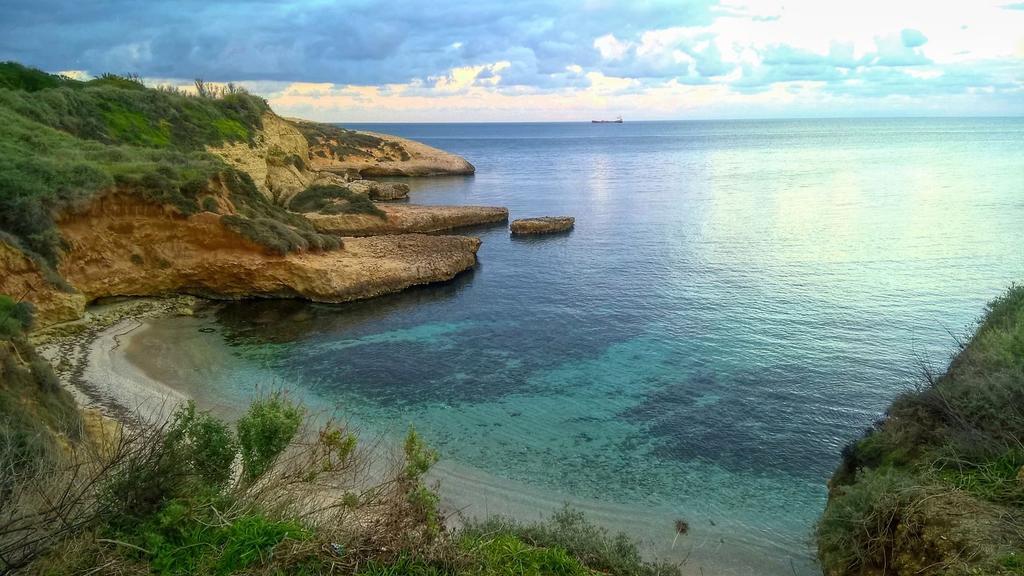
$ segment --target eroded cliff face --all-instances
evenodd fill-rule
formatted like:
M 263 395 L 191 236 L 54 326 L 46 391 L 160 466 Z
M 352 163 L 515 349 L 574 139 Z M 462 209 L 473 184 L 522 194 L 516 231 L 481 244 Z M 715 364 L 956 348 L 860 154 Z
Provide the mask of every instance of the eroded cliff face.
M 36 323 L 46 325 L 78 318 L 83 314 L 88 299 L 82 294 L 57 287 L 43 274 L 38 265 L 13 246 L 0 240 L 0 293 L 9 295 L 15 299 L 23 299 L 33 304 L 35 308 Z
M 323 302 L 340 302 L 372 297 L 401 290 L 416 285 L 448 280 L 475 265 L 480 242 L 477 238 L 413 234 L 345 239 L 344 248 L 338 251 L 274 254 L 221 225 L 221 214 L 205 212 L 186 217 L 164 207 L 143 202 L 125 195 L 111 194 L 95 200 L 86 210 L 64 216 L 58 223 L 67 248 L 58 272 L 75 291 L 69 292 L 48 281 L 33 262 L 12 247 L 0 241 L 0 292 L 24 298 L 35 306 L 38 326 L 80 318 L 87 303 L 102 297 L 159 295 L 189 293 L 214 298 L 235 299 L 249 297 L 296 297 Z
M 253 143 L 239 142 L 209 148 L 210 152 L 218 156 L 231 166 L 249 174 L 259 190 L 269 198 L 285 206 L 290 198 L 314 183 L 332 183 L 345 180 L 330 173 L 321 173 L 307 168 L 306 161 L 309 154 L 309 148 L 306 139 L 293 123 L 268 112 L 262 116 L 262 129 L 253 139 Z
M 38 325 L 44 326 L 81 317 L 87 303 L 103 297 L 189 293 L 218 298 L 269 297 L 299 297 L 321 302 L 341 302 L 395 292 L 414 285 L 447 280 L 475 265 L 479 239 L 451 236 L 393 235 L 397 232 L 430 232 L 508 216 L 504 214 L 457 214 L 448 209 L 417 215 L 400 206 L 387 220 L 363 221 L 357 216 L 346 226 L 327 226 L 324 232 L 337 235 L 391 234 L 383 237 L 346 239 L 342 251 L 275 254 L 222 225 L 222 216 L 236 213 L 224 183 L 214 180 L 202 201 L 213 200 L 214 210 L 185 216 L 172 207 L 149 203 L 115 190 L 94 199 L 86 208 L 58 217 L 58 227 L 66 248 L 57 270 L 69 286 L 58 286 L 39 266 L 13 246 L 0 241 L 0 292 L 34 303 Z M 472 166 L 461 158 L 415 142 L 381 135 L 356 139 L 344 148 L 350 155 L 316 155 L 310 146 L 310 137 L 298 128 L 301 124 L 267 112 L 252 142 L 230 144 L 209 150 L 230 165 L 250 175 L 261 194 L 284 207 L 294 195 L 314 184 L 346 184 L 370 166 L 386 168 L 375 173 L 422 175 L 472 172 Z M 369 196 L 400 197 L 408 191 L 406 185 L 359 182 Z M 325 127 L 329 134 L 362 134 Z M 322 151 L 330 142 L 312 147 Z
M 315 253 L 273 254 L 220 225 L 221 216 L 207 211 L 186 218 L 123 196 L 111 195 L 94 202 L 89 209 L 61 220 L 60 228 L 69 248 L 59 271 L 89 301 L 106 296 L 168 294 L 182 292 L 218 298 L 269 297 L 299 297 L 322 302 L 343 302 L 398 291 L 414 285 L 447 280 L 475 265 L 479 239 L 453 236 L 406 235 L 346 240 L 343 250 Z

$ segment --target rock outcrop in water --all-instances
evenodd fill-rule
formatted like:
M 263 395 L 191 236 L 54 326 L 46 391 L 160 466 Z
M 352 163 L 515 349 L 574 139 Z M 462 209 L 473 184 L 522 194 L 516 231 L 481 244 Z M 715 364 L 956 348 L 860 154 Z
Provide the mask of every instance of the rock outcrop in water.
M 443 231 L 459 228 L 506 222 L 508 218 L 508 209 L 501 207 L 466 206 L 430 206 L 399 204 L 390 205 L 382 204 L 380 208 L 385 214 L 385 218 L 364 214 L 341 214 L 335 215 L 309 214 L 308 217 L 319 232 L 344 236 L 369 236 L 387 234 L 426 233 Z
M 510 226 L 511 233 L 519 235 L 540 234 L 547 234 L 563 232 L 573 229 L 574 224 L 574 217 L 540 217 L 536 218 L 519 219 L 512 222 Z

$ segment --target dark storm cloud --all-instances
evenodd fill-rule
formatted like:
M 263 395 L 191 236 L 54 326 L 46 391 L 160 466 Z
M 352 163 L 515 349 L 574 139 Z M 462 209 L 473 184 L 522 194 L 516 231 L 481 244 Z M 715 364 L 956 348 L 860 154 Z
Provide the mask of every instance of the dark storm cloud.
M 712 19 L 708 0 L 619 3 L 593 1 L 561 2 L 473 0 L 434 3 L 381 1 L 315 2 L 226 1 L 136 2 L 121 0 L 102 2 L 13 1 L 0 6 L 0 58 L 20 61 L 48 70 L 80 69 L 90 72 L 130 72 L 149 77 L 185 78 L 202 77 L 211 80 L 276 80 L 370 84 L 397 83 L 439 75 L 456 66 L 508 60 L 523 83 L 563 71 L 569 64 L 589 65 L 598 61 L 593 39 L 610 32 L 630 34 L 661 27 L 707 24 Z

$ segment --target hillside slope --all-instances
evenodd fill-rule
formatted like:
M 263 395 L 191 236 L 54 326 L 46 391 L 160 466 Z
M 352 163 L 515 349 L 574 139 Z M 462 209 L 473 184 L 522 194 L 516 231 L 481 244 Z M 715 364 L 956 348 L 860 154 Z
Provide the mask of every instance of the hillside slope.
M 864 575 L 1024 575 L 1024 286 L 1016 286 L 990 304 L 972 339 L 964 345 L 943 375 L 929 378 L 925 385 L 894 400 L 886 415 L 864 437 L 844 450 L 842 464 L 831 480 L 829 502 L 817 529 L 818 546 L 823 567 L 829 576 Z

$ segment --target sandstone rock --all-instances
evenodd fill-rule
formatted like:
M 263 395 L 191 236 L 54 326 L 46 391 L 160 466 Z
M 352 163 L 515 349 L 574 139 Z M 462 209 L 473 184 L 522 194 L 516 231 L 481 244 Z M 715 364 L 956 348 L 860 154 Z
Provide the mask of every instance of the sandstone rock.
M 574 217 L 540 217 L 536 218 L 519 219 L 512 222 L 510 226 L 512 234 L 547 234 L 567 231 L 573 228 L 574 224 Z
M 262 129 L 254 135 L 251 142 L 237 142 L 207 149 L 231 166 L 248 173 L 262 193 L 279 204 L 286 205 L 293 196 L 313 184 L 339 184 L 363 182 L 374 190 L 370 197 L 376 200 L 402 199 L 409 193 L 406 184 L 362 181 L 362 176 L 425 176 L 474 174 L 475 168 L 463 158 L 418 142 L 388 135 L 350 131 L 350 133 L 369 135 L 381 145 L 356 149 L 359 153 L 339 158 L 332 153 L 329 145 L 311 145 L 299 127 L 313 125 L 306 121 L 283 119 L 270 111 L 261 116 Z
M 58 271 L 78 291 L 70 295 L 42 282 L 39 273 L 21 253 L 8 246 L 0 251 L 0 291 L 19 295 L 25 280 L 41 287 L 25 298 L 37 306 L 41 325 L 81 317 L 86 303 L 102 297 L 159 295 L 187 293 L 208 297 L 231 299 L 251 297 L 298 297 L 323 302 L 340 302 L 371 297 L 402 290 L 414 285 L 448 280 L 475 265 L 480 239 L 458 236 L 439 236 L 415 234 L 346 239 L 343 250 L 315 253 L 273 254 L 221 225 L 221 216 L 208 211 L 183 218 L 158 206 L 125 197 L 105 197 L 93 202 L 88 209 L 60 219 L 59 226 L 68 248 Z
M 403 204 L 383 204 L 378 207 L 386 213 L 385 218 L 364 214 L 340 214 L 336 215 L 306 214 L 319 232 L 345 236 L 367 236 L 393 234 L 436 232 L 458 228 L 493 223 L 505 223 L 508 218 L 508 209 L 500 207 L 462 206 L 430 206 Z
M 84 311 L 87 300 L 86 296 L 76 291 L 64 289 L 52 283 L 43 273 L 38 265 L 13 246 L 0 240 L 0 293 L 8 295 L 15 299 L 23 299 L 32 303 L 35 309 L 35 321 L 37 325 L 46 325 L 75 319 L 81 316 Z

